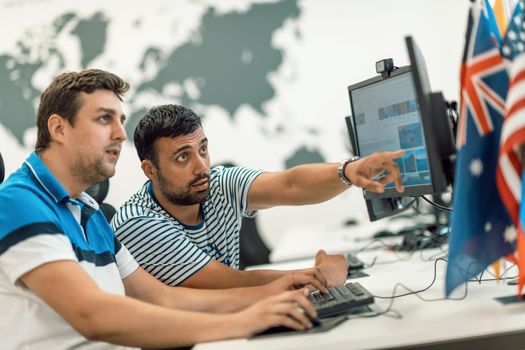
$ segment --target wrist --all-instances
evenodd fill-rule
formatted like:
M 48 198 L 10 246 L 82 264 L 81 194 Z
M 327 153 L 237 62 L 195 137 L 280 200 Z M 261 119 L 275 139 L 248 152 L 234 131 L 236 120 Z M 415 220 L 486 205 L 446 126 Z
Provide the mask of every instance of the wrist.
M 244 310 L 220 316 L 223 317 L 224 324 L 227 331 L 223 333 L 221 338 L 228 339 L 244 338 L 248 337 L 252 335 L 249 329 L 247 326 L 248 322 L 247 322 Z
M 353 185 L 353 183 L 349 176 L 346 175 L 346 169 L 349 164 L 355 161 L 361 159 L 357 156 L 354 157 L 345 159 L 344 159 L 339 163 L 338 170 L 337 169 L 339 178 L 345 185 L 349 186 Z

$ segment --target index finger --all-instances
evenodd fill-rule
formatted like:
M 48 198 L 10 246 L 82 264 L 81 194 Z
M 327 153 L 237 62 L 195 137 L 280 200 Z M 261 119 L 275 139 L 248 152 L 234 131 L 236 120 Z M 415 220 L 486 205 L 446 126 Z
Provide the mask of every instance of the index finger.
M 318 290 L 323 294 L 327 294 L 328 293 L 328 289 L 327 288 L 319 279 L 314 276 L 308 276 L 308 282 L 304 284 L 306 285 L 309 284 Z
M 383 152 L 384 156 L 388 159 L 395 159 L 399 158 L 403 156 L 405 152 L 405 150 L 399 150 L 395 151 L 391 151 Z
M 401 193 L 402 192 L 404 191 L 401 175 L 398 163 L 396 161 L 392 160 L 390 161 L 385 163 L 384 165 L 387 170 L 389 174 L 381 180 L 393 180 L 395 184 L 397 191 Z
M 295 300 L 300 307 L 306 312 L 310 319 L 316 319 L 317 317 L 317 313 L 312 303 L 303 295 L 298 295 Z

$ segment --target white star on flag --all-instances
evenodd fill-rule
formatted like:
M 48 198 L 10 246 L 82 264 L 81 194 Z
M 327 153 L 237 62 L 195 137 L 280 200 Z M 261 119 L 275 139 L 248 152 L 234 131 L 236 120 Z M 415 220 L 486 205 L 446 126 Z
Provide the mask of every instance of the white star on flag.
M 492 227 L 492 226 L 491 222 L 486 222 L 484 227 L 485 231 L 486 232 L 490 232 L 490 231 Z
M 508 226 L 505 230 L 504 235 L 505 241 L 511 243 L 516 241 L 517 236 L 517 232 L 514 226 Z
M 483 162 L 478 158 L 472 160 L 469 166 L 469 169 L 472 176 L 480 177 L 483 172 Z

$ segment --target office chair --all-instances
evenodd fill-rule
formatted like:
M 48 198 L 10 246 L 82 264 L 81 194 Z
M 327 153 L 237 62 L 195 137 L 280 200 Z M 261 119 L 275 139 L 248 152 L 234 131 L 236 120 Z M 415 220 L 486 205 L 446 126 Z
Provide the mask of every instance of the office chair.
M 0 183 L 2 183 L 4 179 L 5 175 L 5 168 L 3 159 L 1 153 L 0 154 Z
M 106 197 L 109 190 L 109 179 L 106 180 L 91 186 L 85 191 L 88 194 L 94 199 L 96 200 L 105 217 L 108 222 L 110 222 L 116 212 L 115 208 L 109 204 L 103 202 Z
M 269 263 L 269 256 L 271 251 L 262 239 L 257 228 L 257 223 L 256 218 L 243 218 L 239 238 L 240 242 L 239 244 L 240 254 L 239 269 L 242 270 L 249 266 L 264 264 Z M 233 167 L 236 165 L 231 162 L 223 162 L 225 163 L 216 164 L 226 167 Z
M 256 218 L 243 218 L 241 227 L 239 241 L 240 239 L 240 255 L 239 268 L 243 270 L 249 266 L 269 263 L 269 256 L 271 251 L 262 239 L 258 231 L 257 226 Z

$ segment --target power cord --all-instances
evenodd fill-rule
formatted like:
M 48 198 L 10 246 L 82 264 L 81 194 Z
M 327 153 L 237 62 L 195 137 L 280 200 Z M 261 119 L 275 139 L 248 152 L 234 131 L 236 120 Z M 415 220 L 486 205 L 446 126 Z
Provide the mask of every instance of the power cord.
M 380 296 L 374 295 L 374 298 L 383 299 L 391 299 L 387 307 L 373 314 L 365 315 L 363 316 L 368 317 L 373 317 L 383 315 L 390 313 L 394 313 L 396 316 L 396 318 L 402 318 L 402 315 L 396 310 L 392 309 L 395 299 L 409 295 L 413 295 L 426 302 L 440 301 L 445 300 L 452 300 L 457 301 L 465 299 L 468 294 L 468 282 L 465 282 L 465 290 L 463 295 L 459 297 L 453 298 L 447 297 L 430 299 L 422 297 L 419 293 L 426 291 L 431 288 L 434 284 L 436 280 L 437 276 L 437 263 L 440 261 L 447 262 L 447 259 L 439 258 L 434 261 L 433 276 L 431 283 L 426 287 L 419 290 L 413 290 L 402 284 L 398 282 L 394 287 L 391 296 Z M 398 288 L 403 288 L 408 291 L 408 293 L 396 294 Z
M 427 197 L 423 195 L 418 198 L 421 198 L 431 205 L 441 210 L 448 212 L 452 212 L 454 210 L 451 208 L 445 207 L 434 202 L 427 198 Z

